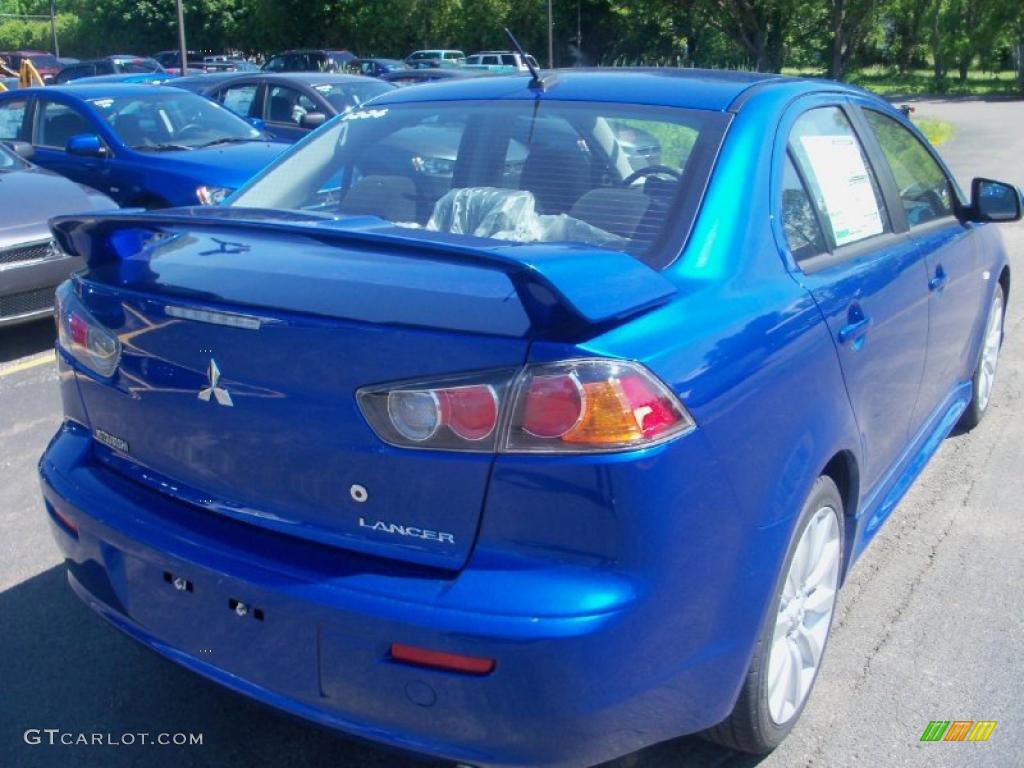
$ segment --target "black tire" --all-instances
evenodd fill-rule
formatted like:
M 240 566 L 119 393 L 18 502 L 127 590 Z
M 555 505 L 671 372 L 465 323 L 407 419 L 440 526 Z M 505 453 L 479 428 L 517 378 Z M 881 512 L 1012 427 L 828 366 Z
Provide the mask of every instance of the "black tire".
M 816 512 L 824 507 L 831 507 L 837 514 L 839 529 L 840 574 L 842 573 L 843 535 L 843 507 L 841 495 L 831 477 L 823 476 L 817 479 L 799 515 L 773 594 L 772 601 L 759 635 L 749 669 L 734 709 L 724 721 L 701 734 L 708 739 L 731 749 L 752 754 L 763 754 L 771 751 L 781 743 L 796 724 L 813 689 L 813 679 L 805 697 L 793 715 L 782 725 L 776 724 L 769 713 L 768 698 L 768 662 L 775 622 L 780 606 L 783 584 L 802 534 Z M 826 646 L 834 614 L 833 610 L 826 636 Z M 819 662 L 814 681 L 821 666 Z
M 991 403 L 991 386 L 987 398 L 981 399 L 979 395 L 983 370 L 983 361 L 985 349 L 985 342 L 993 315 L 997 310 L 1005 316 L 1005 294 L 1001 284 L 997 284 L 982 331 L 982 337 L 977 361 L 972 380 L 972 397 L 959 422 L 958 427 L 964 430 L 970 430 L 977 426 L 984 417 Z M 1000 337 L 999 345 L 1001 350 L 1002 337 Z

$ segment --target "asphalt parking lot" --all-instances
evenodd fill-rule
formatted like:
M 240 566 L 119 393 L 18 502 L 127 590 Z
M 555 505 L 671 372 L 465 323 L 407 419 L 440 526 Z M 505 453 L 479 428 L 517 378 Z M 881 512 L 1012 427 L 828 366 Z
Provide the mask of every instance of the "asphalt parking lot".
M 641 768 L 841 766 L 1024 766 L 1024 588 L 1024 537 L 1019 500 L 1024 493 L 1024 473 L 1020 472 L 1024 431 L 1024 223 L 1003 228 L 1015 275 L 1006 324 L 1007 336 L 991 413 L 975 432 L 951 436 L 855 568 L 841 596 L 833 637 L 818 686 L 799 725 L 785 744 L 764 760 L 734 755 L 691 737 L 660 745 L 611 763 L 603 768 Z M 66 585 L 58 551 L 52 543 L 37 488 L 35 463 L 61 418 L 52 357 L 52 323 L 0 330 L 0 766 L 319 766 L 411 768 L 428 764 L 305 725 L 219 689 L 145 650 L 107 626 L 77 601 Z M 953 122 L 956 136 L 941 150 L 965 188 L 972 176 L 987 176 L 1024 184 L 1024 102 L 918 102 L 916 114 Z M 57 746 L 25 744 L 23 733 L 32 728 L 91 733 L 202 733 L 202 746 Z M 999 723 L 986 743 L 921 743 L 920 736 L 930 720 L 994 720 Z

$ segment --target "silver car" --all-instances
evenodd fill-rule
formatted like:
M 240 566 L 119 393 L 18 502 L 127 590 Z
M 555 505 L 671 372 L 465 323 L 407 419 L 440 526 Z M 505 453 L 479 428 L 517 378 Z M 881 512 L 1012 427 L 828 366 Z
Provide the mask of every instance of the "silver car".
M 62 214 L 117 208 L 117 203 L 100 193 L 36 166 L 21 156 L 31 154 L 31 145 L 9 145 L 0 143 L 0 327 L 44 317 L 52 313 L 55 287 L 73 271 L 81 266 L 81 260 L 69 257 L 58 249 L 51 237 L 48 221 L 51 217 Z

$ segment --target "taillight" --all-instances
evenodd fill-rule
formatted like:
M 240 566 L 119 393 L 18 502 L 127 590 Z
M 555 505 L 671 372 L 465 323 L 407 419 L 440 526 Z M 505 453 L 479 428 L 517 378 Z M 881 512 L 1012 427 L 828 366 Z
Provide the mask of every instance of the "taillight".
M 675 395 L 641 364 L 597 358 L 528 366 L 520 370 L 498 371 L 454 379 L 366 388 L 357 393 L 358 402 L 371 427 L 384 441 L 396 446 L 482 452 L 583 453 L 634 449 L 662 442 L 694 428 L 693 420 Z
M 62 349 L 84 366 L 103 377 L 111 377 L 116 370 L 120 360 L 121 346 L 116 336 L 96 320 L 86 309 L 75 293 L 71 281 L 65 281 L 56 289 L 56 305 L 55 310 L 59 344 Z

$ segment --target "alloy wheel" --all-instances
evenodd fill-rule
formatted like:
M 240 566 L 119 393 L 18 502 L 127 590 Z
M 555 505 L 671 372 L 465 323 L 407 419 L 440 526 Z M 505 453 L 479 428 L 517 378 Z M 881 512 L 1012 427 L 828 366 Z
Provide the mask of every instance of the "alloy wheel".
M 783 725 L 798 713 L 811 687 L 821 660 L 836 600 L 841 553 L 838 515 L 833 507 L 823 506 L 813 515 L 802 533 L 790 563 L 783 585 L 768 661 L 768 704 L 770 717 L 777 725 Z

